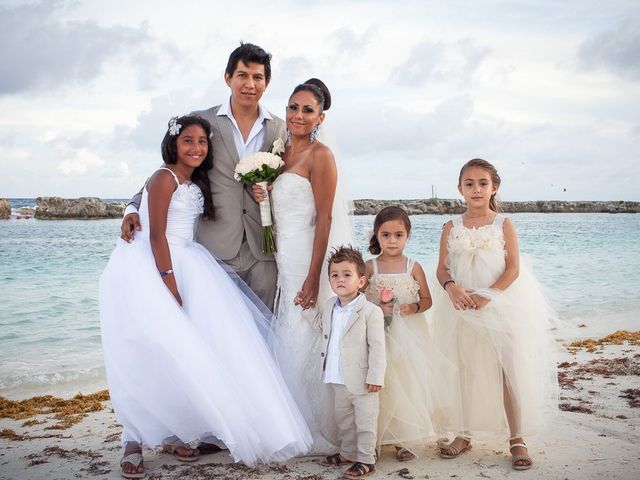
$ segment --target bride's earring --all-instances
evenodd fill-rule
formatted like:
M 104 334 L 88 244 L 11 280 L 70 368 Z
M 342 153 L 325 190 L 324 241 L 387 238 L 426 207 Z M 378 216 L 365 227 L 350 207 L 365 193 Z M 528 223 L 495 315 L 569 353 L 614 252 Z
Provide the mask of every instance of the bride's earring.
M 288 128 L 285 129 L 286 139 L 286 144 L 290 143 L 291 139 L 291 133 Z
M 319 124 L 317 124 L 312 131 L 309 136 L 309 142 L 312 143 L 316 140 L 317 136 L 318 136 Z

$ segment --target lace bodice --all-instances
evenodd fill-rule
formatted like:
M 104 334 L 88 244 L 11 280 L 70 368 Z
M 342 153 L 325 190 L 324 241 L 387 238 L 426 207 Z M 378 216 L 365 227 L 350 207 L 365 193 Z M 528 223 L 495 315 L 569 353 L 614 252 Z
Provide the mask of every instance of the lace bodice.
M 469 288 L 487 288 L 496 281 L 499 276 L 504 272 L 506 251 L 503 231 L 504 215 L 497 214 L 491 224 L 476 228 L 469 228 L 464 226 L 461 216 L 455 217 L 448 238 L 448 256 L 446 262 L 447 267 L 451 276 L 457 283 Z
M 407 258 L 407 262 L 406 271 L 401 273 L 380 273 L 378 270 L 377 259 L 372 259 L 373 273 L 369 280 L 369 284 L 365 292 L 368 300 L 376 304 L 380 304 L 380 292 L 385 289 L 392 290 L 399 303 L 413 303 L 419 301 L 419 284 L 411 274 L 412 269 L 415 264 L 415 260 Z
M 310 181 L 303 176 L 290 172 L 284 172 L 274 181 L 272 192 L 274 222 L 278 237 L 287 238 L 300 235 L 301 232 L 315 232 L 315 218 L 316 214 L 314 197 Z
M 203 213 L 204 207 L 204 198 L 202 192 L 198 186 L 191 182 L 180 184 L 175 174 L 170 170 L 166 168 L 162 168 L 159 170 L 167 170 L 173 175 L 177 185 L 176 189 L 172 195 L 167 215 L 166 235 L 168 242 L 172 245 L 182 245 L 193 241 L 198 218 Z M 136 234 L 148 239 L 150 231 L 149 225 L 148 192 L 145 186 L 139 211 L 140 220 L 142 231 Z

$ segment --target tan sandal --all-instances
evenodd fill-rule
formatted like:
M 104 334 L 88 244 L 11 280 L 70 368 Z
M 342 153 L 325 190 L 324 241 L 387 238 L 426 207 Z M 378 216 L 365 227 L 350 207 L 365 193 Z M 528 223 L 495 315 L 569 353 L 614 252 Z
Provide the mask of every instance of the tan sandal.
M 137 472 L 137 468 L 138 469 L 143 462 L 143 456 L 140 452 L 136 452 L 125 456 L 121 459 L 120 463 L 121 469 L 120 473 L 123 478 L 130 479 L 141 479 L 146 477 L 146 472 Z M 136 471 L 132 473 L 128 473 L 124 472 L 123 467 L 127 463 L 135 467 Z
M 403 447 L 396 447 L 396 457 L 397 461 L 401 462 L 405 462 L 414 460 L 417 458 L 415 454 L 408 449 Z
M 176 459 L 182 462 L 194 462 L 199 460 L 200 453 L 197 448 L 192 448 L 182 442 L 174 444 L 162 444 L 162 452 L 172 454 Z M 178 453 L 177 450 L 179 448 L 183 448 L 196 453 L 192 455 L 183 455 Z
M 456 437 L 452 442 L 447 445 L 440 445 L 439 447 L 440 449 L 439 456 L 444 459 L 452 459 L 457 457 L 463 453 L 473 448 L 470 442 L 470 438 L 460 437 Z M 461 438 L 467 444 L 460 448 L 454 447 L 453 444 L 457 438 Z
M 516 470 L 527 470 L 531 468 L 533 463 L 532 458 L 527 454 L 522 455 L 512 455 L 512 468 Z M 510 451 L 516 447 L 522 447 L 528 450 L 526 445 L 523 441 L 518 443 L 510 444 Z M 518 465 L 517 462 L 527 462 L 522 465 Z

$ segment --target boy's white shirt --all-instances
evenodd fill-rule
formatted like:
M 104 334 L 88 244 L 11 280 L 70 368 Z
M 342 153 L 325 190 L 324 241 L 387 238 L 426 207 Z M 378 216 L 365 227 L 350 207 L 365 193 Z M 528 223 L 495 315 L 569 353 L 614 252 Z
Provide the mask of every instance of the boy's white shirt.
M 331 383 L 344 385 L 344 376 L 341 359 L 340 346 L 343 333 L 355 305 L 359 297 L 363 293 L 358 293 L 354 299 L 343 307 L 337 297 L 332 311 L 332 319 L 331 330 L 325 366 L 324 377 L 323 379 L 324 383 Z
M 345 387 L 353 394 L 367 394 L 366 384 L 383 386 L 386 366 L 384 319 L 383 313 L 380 307 L 370 302 L 363 295 L 355 298 L 354 305 L 342 334 L 340 347 L 341 361 Z M 315 312 L 315 316 L 311 319 L 311 312 L 304 315 L 322 330 L 323 338 L 323 348 L 321 354 L 321 362 L 325 360 L 332 324 L 332 315 L 336 297 L 332 297 L 325 304 L 321 310 Z M 345 341 L 350 345 L 348 349 L 343 345 Z M 363 326 L 355 325 L 364 322 Z

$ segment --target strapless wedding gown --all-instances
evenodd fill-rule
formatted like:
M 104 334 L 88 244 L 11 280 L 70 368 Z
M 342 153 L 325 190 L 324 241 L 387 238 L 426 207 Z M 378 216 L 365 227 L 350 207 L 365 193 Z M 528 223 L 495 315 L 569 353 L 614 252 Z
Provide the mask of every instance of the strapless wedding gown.
M 305 453 L 313 443 L 306 424 L 277 367 L 266 340 L 257 326 L 267 323 L 259 308 L 238 288 L 237 283 L 206 249 L 194 241 L 194 226 L 203 209 L 203 194 L 195 184 L 177 185 L 169 206 L 166 232 L 175 278 L 183 303 L 181 308 L 159 275 L 149 241 L 148 193 L 145 188 L 139 213 L 142 229 L 130 244 L 120 239 L 100 279 L 100 316 L 103 347 L 109 390 L 118 422 L 123 425 L 123 442 L 134 440 L 155 448 L 169 437 L 176 436 L 185 443 L 195 443 L 212 435 L 225 443 L 234 459 L 250 465 L 280 461 Z
M 315 453 L 332 453 L 337 436 L 333 422 L 333 402 L 330 396 L 330 390 L 322 381 L 321 332 L 313 327 L 314 310 L 303 311 L 301 307 L 294 305 L 294 299 L 307 277 L 312 254 L 316 219 L 315 202 L 311 184 L 308 178 L 290 172 L 284 172 L 275 180 L 271 194 L 273 209 L 277 248 L 275 256 L 278 268 L 278 291 L 275 308 L 276 320 L 274 327 L 278 364 L 313 434 Z M 323 265 L 318 299 L 315 305 L 322 305 L 333 295 L 329 286 L 326 265 Z M 353 242 L 351 232 L 332 232 L 329 239 L 329 250 L 335 246 Z M 349 219 L 340 219 L 347 223 Z

